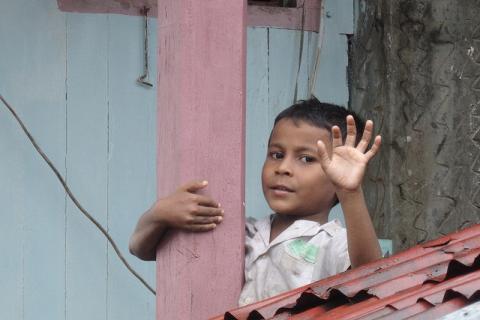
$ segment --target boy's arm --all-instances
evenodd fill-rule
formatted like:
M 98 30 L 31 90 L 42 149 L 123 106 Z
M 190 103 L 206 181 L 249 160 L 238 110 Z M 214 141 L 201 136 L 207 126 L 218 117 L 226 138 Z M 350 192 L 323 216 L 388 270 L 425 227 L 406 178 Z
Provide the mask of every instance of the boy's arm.
M 366 123 L 362 138 L 355 147 L 356 133 L 355 121 L 352 116 L 347 116 L 347 136 L 343 144 L 340 128 L 336 126 L 332 127 L 332 151 L 330 155 L 322 141 L 317 142 L 323 169 L 332 182 L 336 187 L 336 194 L 343 210 L 347 232 L 348 250 L 352 268 L 381 258 L 381 251 L 365 201 L 361 185 L 365 172 L 367 164 L 379 150 L 381 140 L 380 135 L 376 137 L 371 148 L 367 151 L 372 135 L 373 127 L 373 122 L 369 120 Z
M 337 195 L 339 199 L 345 219 L 347 234 L 348 251 L 352 268 L 354 268 L 367 263 L 381 258 L 381 252 L 377 237 L 365 202 L 363 192 L 360 187 L 359 190 L 354 192 L 344 191 L 337 191 Z
M 174 193 L 164 198 L 160 199 L 147 211 L 141 216 L 130 239 L 129 245 L 129 249 L 132 254 L 143 260 L 155 260 L 157 247 L 167 229 L 172 228 L 180 229 L 193 232 L 200 232 L 213 230 L 223 219 L 223 209 L 221 209 L 219 204 L 207 196 L 196 194 L 197 191 L 206 187 L 207 181 L 193 181 L 181 187 Z

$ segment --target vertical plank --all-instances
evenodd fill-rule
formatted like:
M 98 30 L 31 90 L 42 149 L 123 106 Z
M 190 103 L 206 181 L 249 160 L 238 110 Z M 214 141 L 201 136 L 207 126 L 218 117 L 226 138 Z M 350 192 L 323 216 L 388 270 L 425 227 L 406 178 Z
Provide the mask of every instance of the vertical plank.
M 245 23 L 246 1 L 226 1 L 219 0 L 204 2 L 192 0 L 182 1 L 171 0 L 159 2 L 158 10 L 159 54 L 158 126 L 159 130 L 158 159 L 158 177 L 159 197 L 174 191 L 181 184 L 192 179 L 209 179 L 209 184 L 207 192 L 223 205 L 225 212 L 224 222 L 214 231 L 202 234 L 176 233 L 158 249 L 157 258 L 157 319 L 203 319 L 216 315 L 237 304 L 243 277 L 244 220 L 243 216 L 244 186 L 245 52 Z
M 47 166 L 35 151 L 13 120 L 10 114 L 6 113 L 2 104 L 0 145 L 7 162 L 0 170 L 1 181 L 2 221 L 0 229 L 3 259 L 7 261 L 1 268 L 1 290 L 13 290 L 3 293 L 0 301 L 1 319 L 37 319 L 40 313 L 44 319 L 64 319 L 65 279 L 65 241 L 64 237 L 65 215 L 65 196 L 62 188 Z M 0 90 L 16 109 L 44 151 L 63 174 L 65 165 L 65 27 L 64 14 L 57 11 L 56 2 L 46 1 L 1 1 L 0 8 L 1 15 L 0 38 L 2 44 L 2 57 L 0 61 Z M 30 16 L 30 12 L 35 12 L 35 20 Z
M 108 135 L 107 110 L 107 45 L 108 21 L 106 15 L 66 14 L 67 22 L 67 125 L 66 177 L 70 188 L 85 209 L 103 226 L 107 226 L 107 139 Z M 66 234 L 66 319 L 106 319 L 107 242 L 105 238 L 98 230 L 75 206 L 72 201 L 67 201 Z
M 301 37 L 301 31 L 289 30 L 285 30 L 270 28 L 269 35 L 269 105 L 271 124 L 276 115 L 294 102 L 294 94 L 297 77 Z M 298 87 L 297 100 L 308 98 L 308 74 L 307 70 L 308 62 L 308 34 L 304 33 L 304 47 L 302 53 L 302 58 L 298 80 Z
M 261 28 L 252 27 L 247 29 L 247 94 L 246 117 L 246 150 L 245 173 L 245 215 L 260 218 L 272 212 L 264 198 L 261 183 L 261 172 L 267 149 L 267 143 L 270 131 L 270 123 L 268 107 L 268 28 Z
M 314 32 L 304 32 L 302 56 L 300 70 L 298 69 L 301 38 L 301 31 L 257 27 L 248 29 L 247 46 L 247 119 L 246 146 L 246 215 L 260 218 L 272 212 L 264 200 L 261 184 L 261 171 L 266 153 L 266 146 L 270 132 L 272 128 L 274 119 L 279 112 L 293 103 L 295 87 L 298 73 L 298 85 L 297 100 L 309 98 L 309 86 L 310 72 L 313 62 L 318 34 Z
M 149 207 L 156 197 L 156 51 L 156 19 L 150 19 L 150 33 L 149 37 L 150 47 L 150 78 L 155 87 L 150 89 L 141 86 L 135 81 L 143 72 L 143 19 L 139 17 L 132 17 L 117 15 L 109 15 L 108 59 L 109 63 L 108 86 L 109 114 L 108 183 L 108 229 L 129 263 L 155 288 L 155 264 L 141 261 L 128 253 L 128 240 L 140 214 Z M 109 247 L 108 256 L 108 319 L 116 320 L 141 319 L 153 319 L 155 312 L 155 296 L 144 287 L 119 261 L 113 250 Z
M 23 319 L 23 243 L 25 211 L 24 201 L 19 201 L 26 196 L 24 185 L 27 180 L 26 171 L 23 167 L 24 160 L 33 154 L 21 130 L 7 109 L 0 102 L 0 153 L 2 154 L 0 170 L 0 201 L 2 205 L 0 216 L 2 220 L 0 224 L 0 251 L 2 255 L 0 262 L 0 288 L 2 288 L 2 297 L 0 301 L 0 318 L 9 319 Z M 21 79 L 21 74 L 16 72 L 16 64 L 24 61 L 17 52 L 19 43 L 12 41 L 12 36 L 19 39 L 27 27 L 24 20 L 16 21 L 16 17 L 22 11 L 21 2 L 1 1 L 0 6 L 0 12 L 9 12 L 10 14 L 0 19 L 0 43 L 11 43 L 11 46 L 2 46 L 2 52 L 0 62 L 0 92 L 10 103 L 16 107 L 19 115 L 23 116 L 27 107 L 24 103 L 22 89 L 14 83 Z M 28 69 L 26 65 L 19 65 L 20 70 Z
M 354 19 L 353 12 L 353 0 L 325 0 L 323 13 L 320 18 L 324 23 L 324 30 L 323 39 L 313 93 L 320 100 L 326 102 L 333 103 L 347 107 L 349 98 L 348 89 L 347 71 L 348 59 L 348 43 L 346 34 L 353 34 L 353 23 Z M 326 15 L 328 11 L 328 18 Z

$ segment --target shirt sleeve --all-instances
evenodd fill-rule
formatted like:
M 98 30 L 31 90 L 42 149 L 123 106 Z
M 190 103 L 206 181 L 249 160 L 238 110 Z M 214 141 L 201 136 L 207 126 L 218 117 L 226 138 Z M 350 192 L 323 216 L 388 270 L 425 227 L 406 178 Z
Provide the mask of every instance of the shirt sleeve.
M 334 235 L 324 242 L 319 251 L 312 276 L 312 281 L 315 281 L 329 277 L 345 271 L 350 267 L 350 261 L 348 253 L 348 247 L 346 233 L 346 229 L 342 228 L 333 234 Z
M 349 258 L 348 247 L 347 237 L 345 229 L 343 229 L 340 235 L 337 236 L 335 240 L 336 245 L 333 247 L 337 250 L 334 250 L 336 259 L 335 260 L 335 273 L 337 274 L 346 271 L 350 267 L 351 263 Z

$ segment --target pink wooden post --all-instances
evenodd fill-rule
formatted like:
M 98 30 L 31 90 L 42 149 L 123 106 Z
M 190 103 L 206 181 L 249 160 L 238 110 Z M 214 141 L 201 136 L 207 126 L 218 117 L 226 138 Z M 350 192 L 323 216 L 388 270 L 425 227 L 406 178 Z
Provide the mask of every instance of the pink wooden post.
M 220 314 L 229 308 L 236 306 L 243 279 L 244 217 L 243 209 L 244 193 L 244 137 L 245 117 L 246 1 L 199 0 L 159 0 L 158 5 L 158 33 L 159 37 L 158 76 L 158 193 L 160 198 L 173 191 L 180 185 L 192 179 L 205 179 L 209 181 L 206 192 L 222 204 L 225 211 L 225 220 L 215 231 L 201 234 L 181 233 L 171 233 L 165 244 L 160 246 L 157 253 L 157 319 L 203 319 Z

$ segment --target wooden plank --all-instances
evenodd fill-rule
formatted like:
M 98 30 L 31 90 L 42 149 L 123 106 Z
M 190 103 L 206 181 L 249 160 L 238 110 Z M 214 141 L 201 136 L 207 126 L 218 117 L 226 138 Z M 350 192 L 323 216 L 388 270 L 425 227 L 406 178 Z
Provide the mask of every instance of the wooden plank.
M 66 163 L 67 181 L 72 191 L 85 209 L 103 226 L 107 226 L 107 146 L 108 131 L 107 79 L 108 21 L 105 15 L 66 14 L 67 28 L 67 72 L 66 76 L 67 90 L 67 144 Z M 68 201 L 67 207 L 66 230 L 66 319 L 106 319 L 107 249 L 106 239 L 100 232 L 77 208 L 72 202 Z
M 273 126 L 273 121 L 277 114 L 294 102 L 294 95 L 299 65 L 299 58 L 301 38 L 301 31 L 281 30 L 271 28 L 269 32 L 269 118 Z M 308 34 L 304 32 L 304 48 L 302 51 L 302 56 L 300 70 L 298 77 L 298 85 L 297 100 L 304 99 L 308 97 L 308 74 L 307 70 L 308 60 Z
M 139 215 L 153 203 L 156 197 L 156 87 L 150 89 L 141 86 L 135 81 L 143 72 L 143 19 L 139 17 L 109 15 L 109 52 L 108 56 L 109 64 L 108 88 L 109 110 L 108 188 L 108 229 L 129 263 L 155 288 L 155 264 L 141 261 L 128 253 L 128 242 Z M 120 262 L 113 250 L 109 246 L 108 259 L 108 319 L 116 320 L 143 319 L 153 319 L 155 312 L 155 296 L 144 287 Z M 151 82 L 155 84 L 156 64 L 156 27 L 155 20 L 150 20 L 150 55 Z
M 18 128 L 11 115 L 5 112 L 2 104 L 1 148 L 8 161 L 0 168 L 2 180 L 2 225 L 0 229 L 3 260 L 9 261 L 1 269 L 2 298 L 0 304 L 0 319 L 37 319 L 40 313 L 44 319 L 64 319 L 65 279 L 65 244 L 64 237 L 65 215 L 65 195 L 58 181 Z M 22 1 L 6 2 L 0 3 L 0 10 L 3 14 L 0 24 L 0 39 L 3 44 L 0 62 L 0 90 L 17 110 L 37 141 L 60 171 L 64 174 L 65 136 L 65 26 L 64 15 L 58 11 L 53 1 Z M 29 12 L 35 12 L 35 20 L 30 17 Z
M 268 28 L 247 28 L 247 95 L 246 118 L 246 141 L 245 182 L 245 215 L 260 218 L 272 212 L 264 198 L 261 183 L 261 173 L 267 150 L 267 143 L 270 132 L 271 119 L 269 119 L 268 104 Z
M 23 319 L 23 241 L 25 213 L 25 205 L 21 199 L 27 196 L 24 186 L 28 180 L 23 165 L 25 159 L 33 155 L 31 148 L 21 130 L 8 110 L 0 102 L 0 153 L 2 154 L 0 170 L 0 201 L 2 205 L 0 231 L 0 250 L 2 257 L 0 261 L 0 286 L 2 290 L 2 297 L 0 301 L 0 319 Z M 16 21 L 17 14 L 21 12 L 21 2 L 1 1 L 0 6 L 0 12 L 10 12 L 0 19 L 0 43 L 9 43 L 9 46 L 2 46 L 2 59 L 0 59 L 0 94 L 17 108 L 19 115 L 23 116 L 26 108 L 24 101 L 22 88 L 15 83 L 20 77 L 16 68 L 16 63 L 21 63 L 23 59 L 18 54 L 18 43 L 11 39 L 21 39 L 26 28 L 24 21 Z M 21 70 L 27 66 L 20 66 Z
M 227 2 L 219 0 L 205 2 L 168 0 L 159 2 L 158 18 L 159 46 L 158 68 L 159 72 L 158 113 L 159 142 L 158 147 L 158 177 L 159 197 L 172 192 L 181 184 L 193 179 L 208 179 L 209 184 L 207 192 L 220 202 L 225 210 L 225 220 L 215 231 L 203 234 L 173 233 L 171 238 L 158 248 L 157 259 L 157 319 L 205 319 L 220 313 L 237 304 L 243 277 L 244 221 L 242 204 L 244 200 L 244 145 L 245 79 L 245 20 L 246 3 L 242 1 Z
M 301 65 L 298 71 L 298 64 L 300 51 L 301 35 L 300 31 L 283 30 L 271 28 L 249 28 L 247 40 L 247 121 L 246 144 L 246 215 L 260 218 L 272 212 L 264 200 L 261 184 L 261 172 L 266 153 L 266 146 L 274 119 L 279 112 L 293 103 L 296 79 L 298 74 L 298 88 L 297 99 L 306 99 L 309 95 L 309 83 L 310 71 L 313 64 L 316 47 L 317 33 L 305 31 Z
M 333 103 L 347 107 L 349 98 L 347 74 L 348 56 L 348 43 L 346 34 L 353 34 L 353 0 L 325 0 L 323 14 L 320 18 L 324 24 L 324 32 L 322 35 L 322 40 L 319 60 L 313 92 L 318 99 L 325 102 Z

